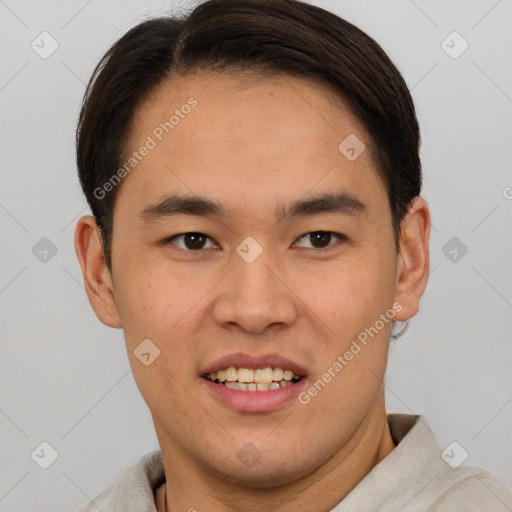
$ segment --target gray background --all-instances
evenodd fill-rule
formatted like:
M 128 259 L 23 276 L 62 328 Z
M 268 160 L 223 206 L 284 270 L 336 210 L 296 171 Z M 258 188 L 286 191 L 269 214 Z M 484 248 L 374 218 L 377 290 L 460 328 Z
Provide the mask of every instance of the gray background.
M 148 16 L 164 13 L 172 4 L 168 1 L 0 1 L 1 74 L 0 81 L 1 122 L 0 127 L 1 180 L 0 199 L 1 245 L 0 276 L 1 340 L 0 375 L 0 511 L 68 511 L 83 506 L 143 454 L 158 447 L 151 420 L 132 378 L 121 332 L 101 325 L 88 304 L 73 246 L 73 233 L 77 218 L 88 211 L 78 185 L 74 160 L 74 131 L 78 107 L 92 69 L 109 45 L 136 23 Z M 512 368 L 511 324 L 512 292 L 511 253 L 512 203 L 511 148 L 512 76 L 511 48 L 512 4 L 511 0 L 449 1 L 316 1 L 353 22 L 375 38 L 399 67 L 413 92 L 423 135 L 422 156 L 425 175 L 424 195 L 431 204 L 434 227 L 431 238 L 431 276 L 419 313 L 404 336 L 392 348 L 387 379 L 388 411 L 425 414 L 442 448 L 456 440 L 456 456 L 469 452 L 465 464 L 482 466 L 512 485 Z M 30 47 L 43 30 L 49 32 L 60 46 L 45 60 Z M 44 471 L 30 455 L 45 440 L 59 453 L 56 461 Z M 440 44 L 455 30 L 470 44 L 458 58 L 450 57 Z M 463 40 L 448 38 L 451 54 L 461 52 Z

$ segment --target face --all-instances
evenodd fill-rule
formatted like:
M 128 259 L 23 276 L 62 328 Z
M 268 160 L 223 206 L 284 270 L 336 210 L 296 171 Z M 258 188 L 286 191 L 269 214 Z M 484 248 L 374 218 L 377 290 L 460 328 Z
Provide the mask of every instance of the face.
M 370 156 L 368 136 L 344 103 L 323 87 L 302 79 L 279 77 L 249 81 L 240 75 L 194 75 L 172 80 L 157 88 L 137 112 L 128 142 L 127 161 L 137 151 L 137 161 L 121 185 L 115 202 L 112 247 L 113 314 L 124 329 L 128 354 L 136 382 L 151 411 L 160 445 L 185 465 L 240 482 L 265 487 L 299 478 L 322 466 L 336 454 L 348 453 L 365 421 L 383 410 L 383 383 L 391 325 L 410 299 L 398 287 L 402 267 L 395 247 L 389 203 L 384 185 Z M 358 138 L 367 148 L 359 154 Z

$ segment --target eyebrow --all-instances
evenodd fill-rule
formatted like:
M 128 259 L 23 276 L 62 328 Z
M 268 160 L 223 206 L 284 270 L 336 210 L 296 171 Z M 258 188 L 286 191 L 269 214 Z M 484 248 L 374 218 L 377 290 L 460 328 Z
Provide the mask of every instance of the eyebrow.
M 352 216 L 359 215 L 365 212 L 367 208 L 356 196 L 347 192 L 340 192 L 336 193 L 327 193 L 298 200 L 288 205 L 278 205 L 275 212 L 276 217 L 278 221 L 294 217 L 302 217 L 322 214 L 335 213 Z M 157 204 L 147 207 L 139 213 L 139 218 L 147 223 L 179 215 L 208 216 L 221 218 L 226 217 L 228 213 L 222 204 L 217 201 L 195 195 L 170 195 Z

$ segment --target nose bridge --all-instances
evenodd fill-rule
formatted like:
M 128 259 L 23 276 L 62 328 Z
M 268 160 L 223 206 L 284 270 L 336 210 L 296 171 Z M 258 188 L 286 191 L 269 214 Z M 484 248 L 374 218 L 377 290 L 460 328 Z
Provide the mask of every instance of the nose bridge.
M 260 298 L 267 301 L 274 297 L 276 293 L 280 293 L 276 289 L 276 278 L 270 269 L 272 266 L 271 258 L 267 255 L 261 255 L 254 261 L 249 263 L 241 258 L 235 258 L 233 273 L 234 273 L 234 278 L 235 294 L 239 300 Z
M 275 266 L 275 256 L 272 252 L 268 238 L 263 240 L 259 237 L 261 244 L 251 236 L 247 236 L 236 248 L 232 258 L 234 267 L 233 272 L 235 280 L 236 294 L 244 297 L 243 288 L 258 293 L 267 291 L 271 291 L 272 285 L 269 281 L 275 278 L 269 267 Z
M 270 251 L 256 248 L 252 241 L 248 240 L 237 248 L 237 254 L 233 254 L 233 266 L 226 283 L 222 295 L 218 300 L 215 310 L 215 316 L 218 323 L 236 323 L 246 331 L 260 332 L 266 329 L 270 324 L 289 324 L 293 322 L 297 314 L 293 293 L 284 285 L 276 275 L 277 271 L 273 256 Z

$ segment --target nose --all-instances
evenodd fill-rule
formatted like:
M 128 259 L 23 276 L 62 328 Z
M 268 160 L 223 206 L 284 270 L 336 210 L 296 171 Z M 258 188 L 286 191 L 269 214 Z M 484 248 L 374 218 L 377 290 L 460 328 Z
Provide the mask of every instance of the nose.
M 237 254 L 233 255 L 233 267 L 221 284 L 219 288 L 213 311 L 215 321 L 221 326 L 237 326 L 247 332 L 255 334 L 260 334 L 273 328 L 289 326 L 294 323 L 298 315 L 298 300 L 286 278 L 285 273 L 273 263 L 264 251 L 255 261 L 248 263 Z

